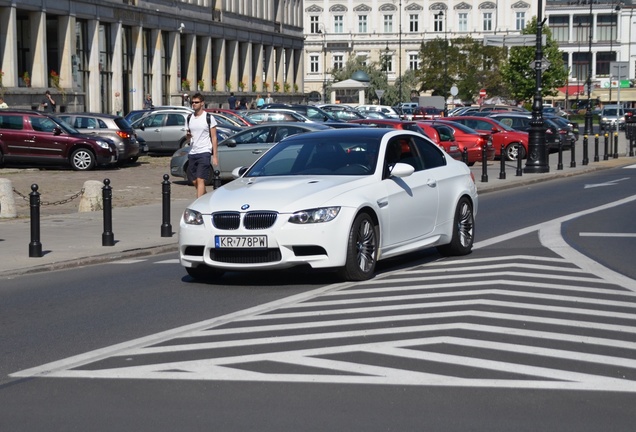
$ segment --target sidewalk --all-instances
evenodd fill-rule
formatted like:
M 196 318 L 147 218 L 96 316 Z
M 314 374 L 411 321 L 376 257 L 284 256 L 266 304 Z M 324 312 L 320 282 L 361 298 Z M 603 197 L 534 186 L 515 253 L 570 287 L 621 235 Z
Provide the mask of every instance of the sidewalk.
M 40 223 L 40 240 L 43 257 L 29 257 L 29 244 L 31 240 L 31 221 L 27 219 L 0 220 L 0 277 L 9 277 L 24 274 L 54 270 L 141 256 L 177 251 L 179 221 L 183 210 L 192 200 L 178 199 L 171 202 L 171 224 L 173 236 L 161 238 L 162 204 L 154 204 L 130 207 L 114 208 L 112 212 L 112 230 L 115 241 L 114 246 L 102 246 L 103 222 L 103 212 L 77 213 L 42 217 Z M 563 170 L 557 170 L 558 154 L 550 155 L 549 173 L 516 175 L 516 162 L 506 162 L 506 180 L 499 179 L 501 166 L 499 161 L 491 161 L 487 166 L 488 182 L 482 182 L 482 166 L 479 162 L 471 168 L 480 194 L 588 172 L 636 163 L 636 158 L 624 157 L 603 161 L 603 154 L 600 162 L 593 162 L 593 149 L 590 153 L 590 163 L 582 166 L 581 139 L 577 146 L 576 167 L 571 168 L 570 151 L 563 153 Z

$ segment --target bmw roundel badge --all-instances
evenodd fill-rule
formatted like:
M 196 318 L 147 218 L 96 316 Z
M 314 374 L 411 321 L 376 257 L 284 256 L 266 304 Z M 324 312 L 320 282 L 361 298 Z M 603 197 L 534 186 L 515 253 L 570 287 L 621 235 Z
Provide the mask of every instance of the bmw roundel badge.
M 245 210 L 249 209 L 250 205 L 249 204 L 245 204 L 241 206 L 241 210 Z

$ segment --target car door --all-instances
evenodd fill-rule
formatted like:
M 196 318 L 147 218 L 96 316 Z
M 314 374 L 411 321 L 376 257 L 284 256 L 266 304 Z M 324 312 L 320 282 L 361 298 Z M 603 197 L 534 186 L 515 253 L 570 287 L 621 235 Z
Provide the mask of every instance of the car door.
M 58 126 L 50 117 L 36 115 L 27 117 L 32 131 L 26 129 L 25 132 L 28 132 L 27 137 L 30 142 L 31 148 L 30 153 L 35 157 L 41 159 L 66 159 L 68 156 L 69 136 L 64 133 L 54 133 Z
M 31 150 L 31 146 L 33 142 L 33 135 L 29 133 L 31 131 L 25 131 L 24 117 L 23 114 L 0 113 L 0 148 L 5 158 L 21 157 L 29 154 Z
M 188 114 L 180 113 L 170 113 L 166 115 L 164 125 L 161 131 L 161 147 L 162 151 L 174 151 L 183 146 L 186 138 L 186 126 Z
M 275 124 L 270 124 L 240 132 L 223 141 L 218 147 L 218 153 L 219 167 L 222 177 L 228 177 L 234 168 L 242 166 L 249 166 L 274 144 L 275 131 L 279 128 Z
M 135 122 L 135 131 L 137 135 L 144 139 L 148 145 L 149 151 L 157 151 L 161 150 L 162 144 L 162 134 L 164 123 L 168 115 L 164 113 L 156 113 L 154 114 L 150 114 Z
M 383 224 L 382 230 L 385 248 L 389 251 L 405 244 L 422 238 L 433 230 L 436 224 L 439 201 L 436 173 L 435 168 L 445 161 L 443 154 L 437 146 L 430 140 L 410 135 L 401 135 L 391 139 L 386 148 L 384 160 L 385 166 L 389 170 L 397 162 L 405 163 L 413 166 L 415 170 L 413 174 L 404 178 L 393 177 L 388 174 L 381 183 L 385 192 L 385 197 L 378 201 L 383 215 L 381 219 Z M 429 162 L 430 168 L 425 161 L 427 157 L 432 160 L 436 157 L 428 155 L 437 155 L 437 163 Z

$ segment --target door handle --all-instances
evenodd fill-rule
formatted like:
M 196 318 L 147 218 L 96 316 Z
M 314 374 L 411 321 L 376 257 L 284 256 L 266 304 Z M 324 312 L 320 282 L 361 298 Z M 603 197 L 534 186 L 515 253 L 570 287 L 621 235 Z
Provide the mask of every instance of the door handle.
M 437 186 L 437 181 L 434 179 L 428 179 L 426 184 L 428 185 L 426 186 L 432 187 L 432 188 Z

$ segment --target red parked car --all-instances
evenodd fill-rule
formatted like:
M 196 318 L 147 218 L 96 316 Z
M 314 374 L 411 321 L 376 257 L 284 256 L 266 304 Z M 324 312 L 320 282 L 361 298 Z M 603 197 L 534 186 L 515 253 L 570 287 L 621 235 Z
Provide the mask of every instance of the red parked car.
M 517 131 L 492 118 L 475 116 L 460 116 L 458 117 L 448 117 L 444 120 L 460 123 L 481 133 L 489 133 L 492 137 L 492 141 L 495 151 L 495 157 L 502 157 L 501 152 L 502 143 L 504 148 L 504 157 L 509 161 L 517 160 L 518 157 L 525 158 L 528 152 L 528 133 Z
M 246 127 L 253 126 L 254 124 L 250 122 L 246 119 L 233 110 L 228 109 L 214 108 L 206 108 L 205 110 L 206 112 L 217 113 L 222 114 L 242 124 Z
M 361 119 L 357 120 L 352 120 L 347 123 L 353 123 L 384 128 L 391 128 L 407 130 L 417 132 L 428 137 L 440 147 L 446 151 L 453 159 L 461 160 L 461 154 L 456 144 L 451 143 L 452 140 L 444 140 L 439 136 L 439 132 L 433 130 L 429 130 L 430 134 L 425 131 L 417 122 L 411 121 L 405 121 L 394 119 Z
M 424 131 L 427 136 L 439 146 L 443 148 L 451 157 L 457 160 L 462 160 L 462 154 L 455 137 L 453 129 L 445 125 L 420 122 L 417 123 Z
M 433 119 L 438 119 L 442 117 L 443 111 L 434 107 L 424 107 L 418 106 L 413 112 L 412 116 L 412 120 Z
M 463 153 L 466 148 L 468 159 L 468 165 L 471 166 L 476 162 L 481 162 L 482 158 L 482 153 L 484 146 L 486 146 L 487 160 L 494 160 L 495 156 L 495 150 L 492 141 L 492 135 L 478 132 L 460 123 L 444 120 L 424 121 L 419 122 L 420 125 L 425 124 L 435 125 L 439 126 L 443 125 L 453 130 L 454 136 L 459 148 L 460 153 Z

